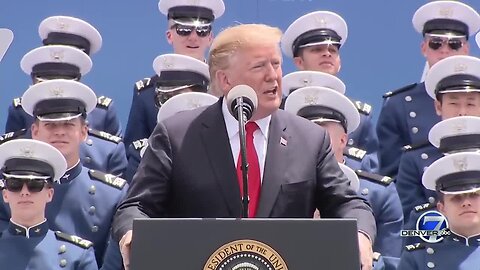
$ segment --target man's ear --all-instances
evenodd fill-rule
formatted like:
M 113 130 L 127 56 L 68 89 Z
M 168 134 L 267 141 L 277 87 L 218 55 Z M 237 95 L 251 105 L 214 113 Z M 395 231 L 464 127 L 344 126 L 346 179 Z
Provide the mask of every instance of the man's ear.
M 293 58 L 294 63 L 298 70 L 303 70 L 305 69 L 303 64 L 304 62 L 302 57 L 298 56 Z
M 230 83 L 229 77 L 226 71 L 222 70 L 217 70 L 215 73 L 215 78 L 216 86 L 220 92 L 221 91 L 225 96 L 228 91 L 227 90 L 232 88 L 231 81 Z
M 167 30 L 166 32 L 166 36 L 167 42 L 171 45 L 173 43 L 171 30 Z
M 436 100 L 435 99 L 434 104 L 435 110 L 437 115 L 440 116 L 442 115 L 442 105 L 440 101 Z

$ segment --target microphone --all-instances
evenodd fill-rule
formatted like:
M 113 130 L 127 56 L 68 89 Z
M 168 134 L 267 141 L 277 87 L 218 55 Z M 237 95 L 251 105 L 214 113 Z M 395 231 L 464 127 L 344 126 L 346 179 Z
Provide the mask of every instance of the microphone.
M 245 122 L 249 120 L 252 116 L 257 107 L 258 103 L 256 92 L 250 86 L 244 85 L 237 85 L 230 90 L 226 97 L 227 107 L 234 118 L 239 121 L 239 115 L 243 115 L 243 121 Z

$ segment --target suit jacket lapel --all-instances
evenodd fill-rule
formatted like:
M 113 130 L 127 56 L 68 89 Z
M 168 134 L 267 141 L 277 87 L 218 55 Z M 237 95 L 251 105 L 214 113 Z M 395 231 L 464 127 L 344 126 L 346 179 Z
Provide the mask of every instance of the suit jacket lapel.
M 222 98 L 220 98 L 218 102 L 206 109 L 203 118 L 203 127 L 201 130 L 201 138 L 206 150 L 207 156 L 212 168 L 221 191 L 221 196 L 223 196 L 232 216 L 240 217 L 242 212 L 242 208 L 239 188 L 228 136 L 222 112 Z
M 284 177 L 284 170 L 287 166 L 288 154 L 287 134 L 285 121 L 275 112 L 272 116 L 269 131 L 267 147 L 267 151 L 263 178 L 259 205 L 257 211 L 257 217 L 269 217 L 281 187 Z

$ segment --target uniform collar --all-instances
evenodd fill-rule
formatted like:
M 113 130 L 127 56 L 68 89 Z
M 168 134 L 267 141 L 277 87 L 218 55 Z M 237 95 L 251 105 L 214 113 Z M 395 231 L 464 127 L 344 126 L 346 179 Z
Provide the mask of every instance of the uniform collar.
M 34 237 L 38 237 L 43 236 L 47 233 L 48 229 L 48 224 L 46 219 L 45 219 L 40 223 L 36 225 L 27 228 L 14 222 L 14 221 L 10 219 L 8 230 L 12 235 L 19 236 L 23 236 L 27 238 Z
M 228 110 L 226 103 L 226 99 L 224 98 L 223 97 L 222 106 L 222 111 L 227 131 L 227 134 L 229 138 L 230 139 L 239 133 L 238 122 L 230 113 Z M 269 124 L 270 126 L 271 115 L 270 115 L 266 117 L 255 121 L 259 128 L 265 138 L 268 138 L 268 134 Z
M 81 173 L 82 169 L 82 165 L 79 160 L 76 165 L 75 165 L 67 170 L 67 171 L 60 179 L 60 183 L 62 184 L 70 182 L 73 178 L 74 179 Z
M 446 238 L 449 242 L 450 241 L 461 244 L 467 246 L 480 246 L 480 234 L 468 237 L 463 236 L 452 231 L 449 231 L 452 233 Z

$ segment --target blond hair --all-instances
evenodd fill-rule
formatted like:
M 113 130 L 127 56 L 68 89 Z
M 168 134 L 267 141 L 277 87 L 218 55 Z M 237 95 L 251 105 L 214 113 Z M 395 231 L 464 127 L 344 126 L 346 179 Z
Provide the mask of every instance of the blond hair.
M 258 45 L 278 45 L 282 36 L 282 32 L 279 28 L 270 26 L 263 24 L 242 24 L 234 26 L 228 28 L 219 33 L 213 41 L 209 53 L 208 62 L 211 81 L 210 85 L 210 89 L 214 95 L 221 95 L 215 85 L 216 77 L 216 72 L 219 70 L 224 70 L 229 68 L 231 63 L 231 59 L 239 50 Z

